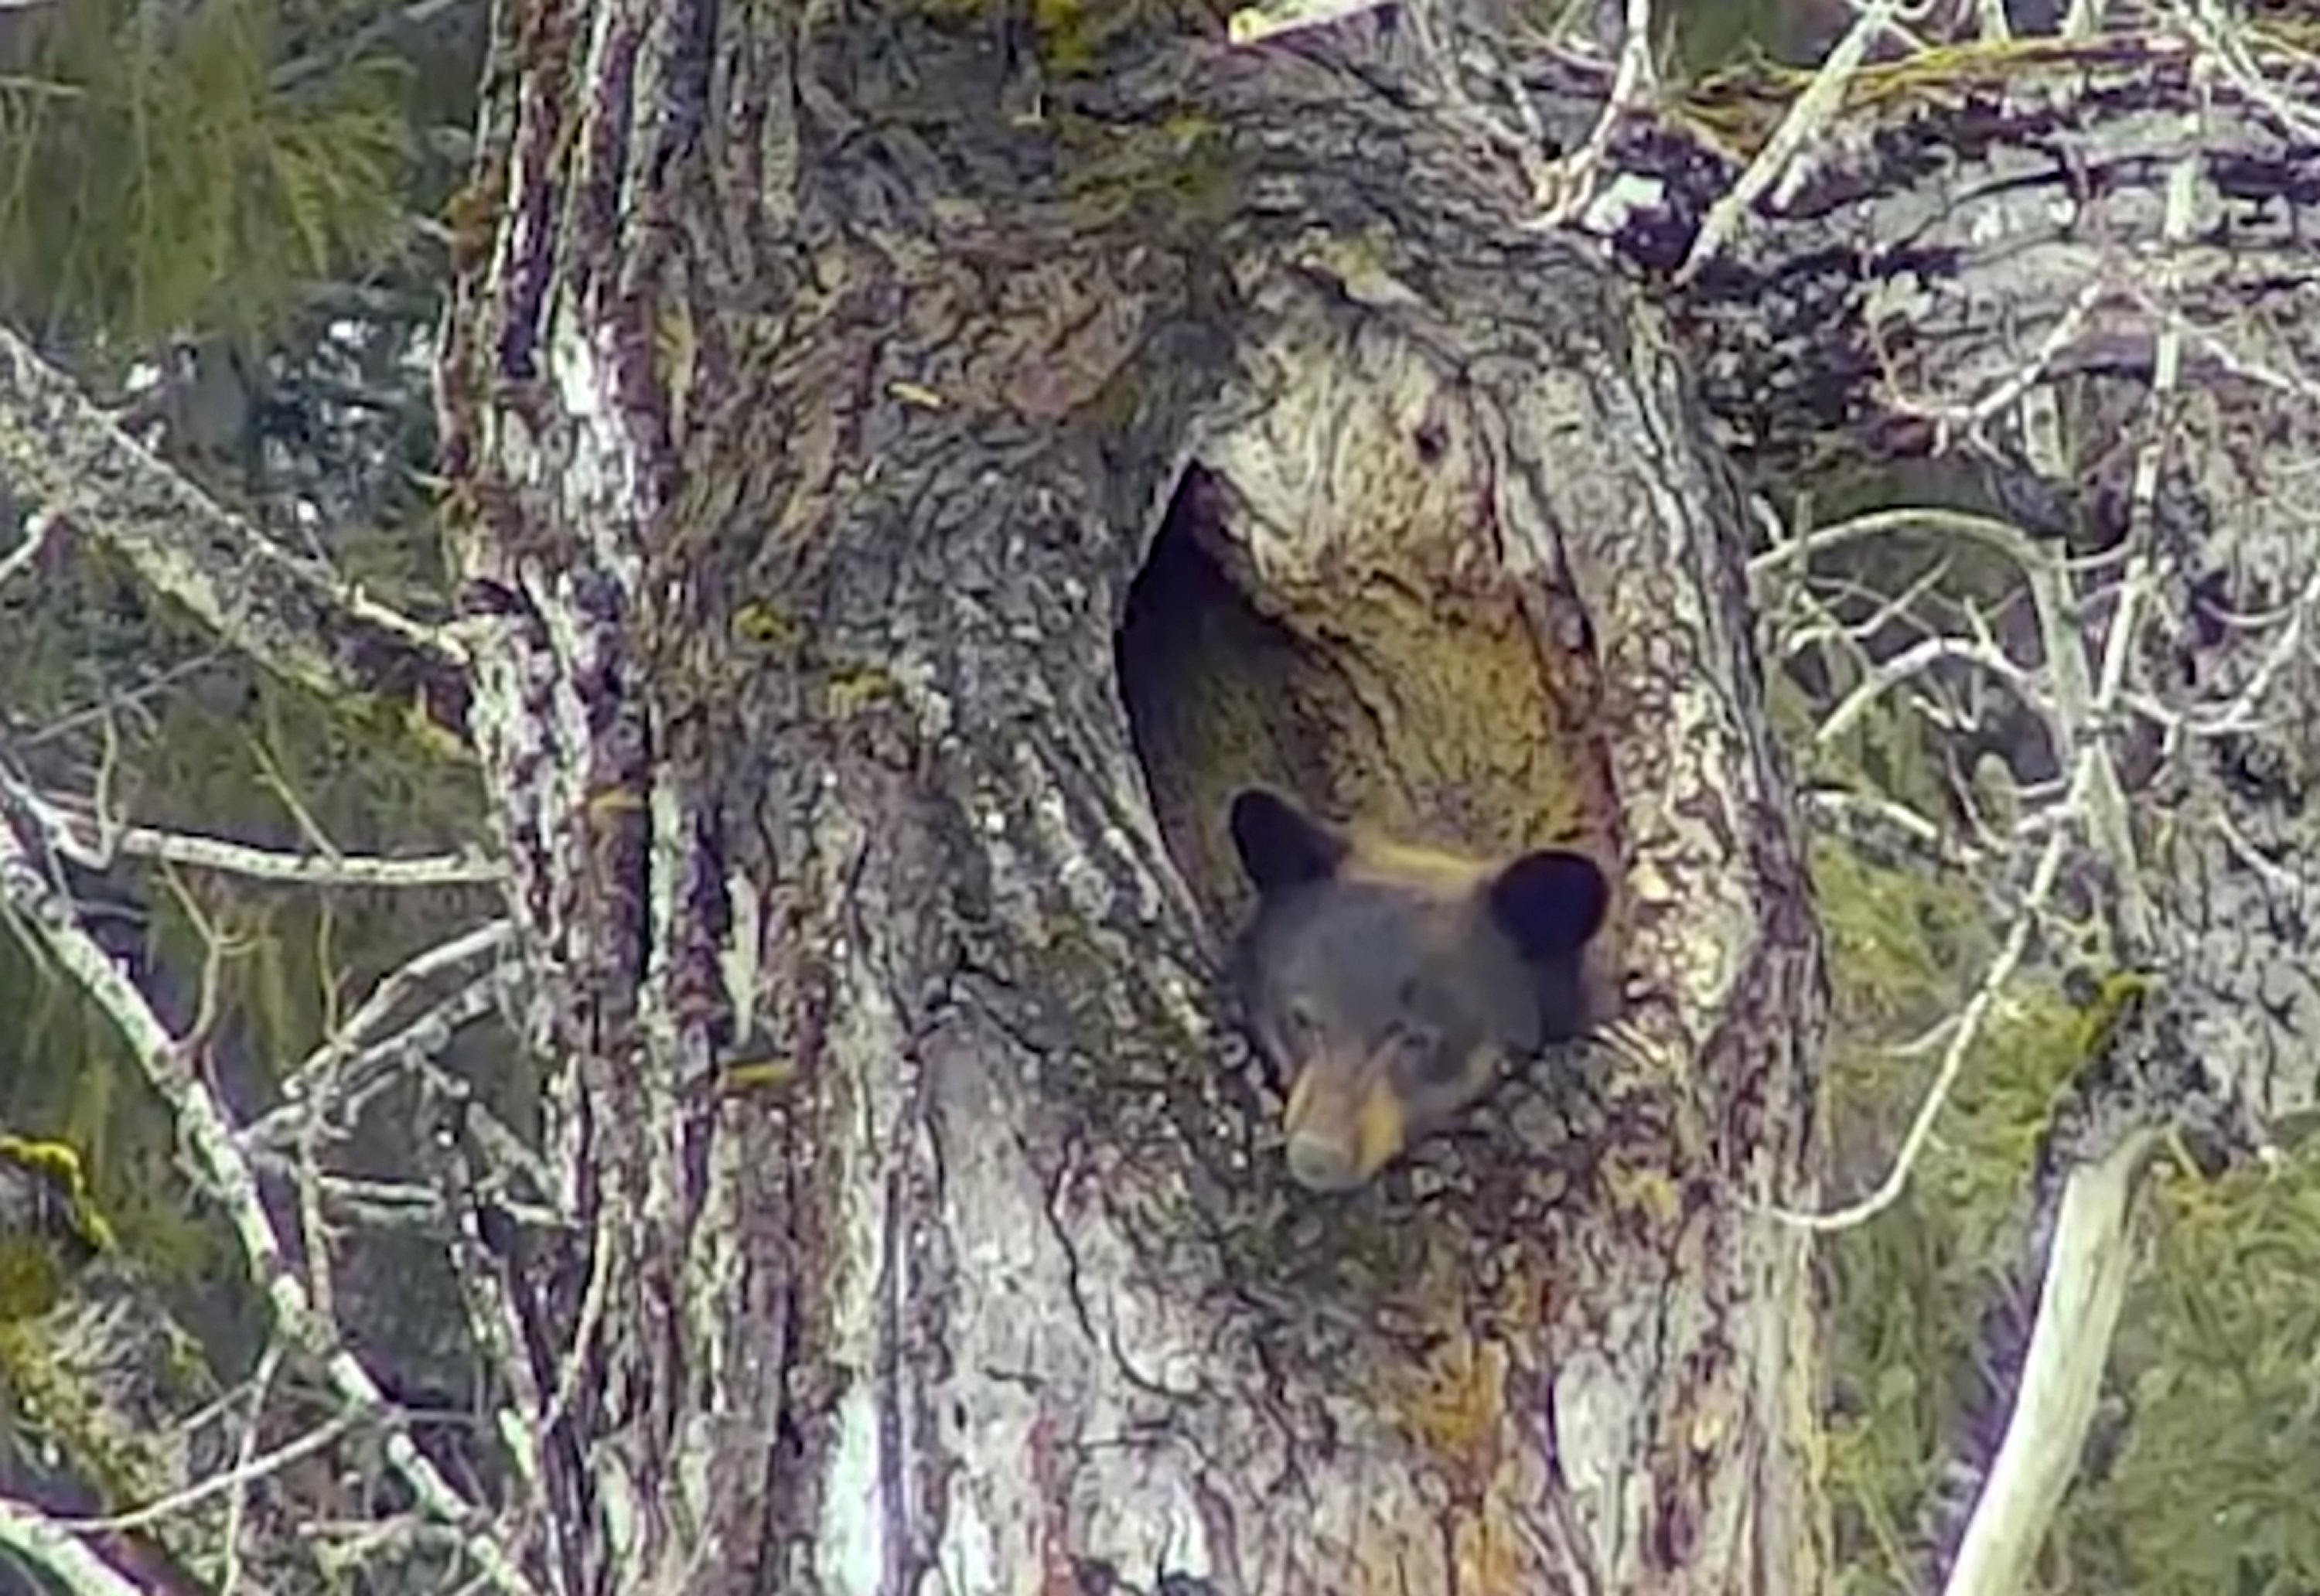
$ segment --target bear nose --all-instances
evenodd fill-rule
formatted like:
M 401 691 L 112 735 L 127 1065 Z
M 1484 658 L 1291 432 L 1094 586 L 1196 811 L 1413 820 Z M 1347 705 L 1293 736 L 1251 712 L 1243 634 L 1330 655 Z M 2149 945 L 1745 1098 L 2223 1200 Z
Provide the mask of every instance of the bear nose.
M 1342 1140 L 1304 1130 L 1291 1137 L 1284 1155 L 1291 1177 L 1309 1190 L 1324 1192 L 1342 1191 L 1362 1183 L 1353 1149 Z

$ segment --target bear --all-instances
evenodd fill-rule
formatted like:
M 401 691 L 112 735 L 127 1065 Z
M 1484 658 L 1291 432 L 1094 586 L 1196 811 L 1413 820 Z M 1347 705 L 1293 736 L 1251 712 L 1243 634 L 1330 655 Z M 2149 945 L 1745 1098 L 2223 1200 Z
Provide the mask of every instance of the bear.
M 1591 1009 L 1581 960 L 1606 918 L 1610 891 L 1601 869 L 1580 853 L 1543 848 L 1501 863 L 1411 846 L 1322 823 L 1273 789 L 1247 786 L 1234 795 L 1228 818 L 1232 843 L 1258 901 L 1235 948 L 1230 975 L 1258 1047 L 1289 1084 L 1283 1125 L 1290 1176 L 1312 1192 L 1343 1192 L 1364 1185 L 1408 1147 L 1439 1129 L 1491 1089 L 1510 1065 L 1589 1029 Z

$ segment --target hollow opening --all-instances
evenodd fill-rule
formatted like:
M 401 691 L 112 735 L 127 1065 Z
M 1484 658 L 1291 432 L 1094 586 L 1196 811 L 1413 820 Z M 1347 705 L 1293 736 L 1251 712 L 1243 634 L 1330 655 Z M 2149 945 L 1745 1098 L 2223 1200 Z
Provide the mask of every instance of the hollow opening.
M 1181 479 L 1141 570 L 1131 585 L 1115 644 L 1115 661 L 1133 742 L 1166 845 L 1195 897 L 1220 935 L 1246 910 L 1247 892 L 1231 850 L 1225 818 L 1232 793 L 1253 782 L 1308 793 L 1328 792 L 1330 777 L 1327 736 L 1332 698 L 1343 698 L 1327 668 L 1281 620 L 1262 613 L 1219 558 L 1219 501 L 1214 480 L 1196 466 Z
M 1611 886 L 1611 912 L 1587 952 L 1585 979 L 1597 1020 L 1614 1017 L 1622 984 L 1627 911 L 1616 812 L 1596 721 L 1602 699 L 1590 660 L 1553 640 L 1586 635 L 1574 603 L 1536 577 L 1503 569 L 1476 523 L 1419 519 L 1370 538 L 1374 523 L 1315 518 L 1292 530 L 1259 523 L 1227 485 L 1197 467 L 1182 478 L 1124 602 L 1114 658 L 1130 734 L 1164 842 L 1220 947 L 1246 924 L 1251 902 L 1227 824 L 1233 794 L 1252 783 L 1277 787 L 1319 814 L 1402 841 L 1499 860 L 1552 845 L 1590 854 Z M 1388 1167 L 1456 1168 L 1473 1196 L 1460 1220 L 1540 1246 L 1601 1133 L 1601 1111 L 1581 1084 L 1595 1075 L 1584 1045 L 1524 1060 L 1446 1121 L 1410 1122 L 1416 1138 Z M 1418 1279 L 1424 1262 L 1465 1256 L 1433 1245 L 1454 1233 L 1431 1222 L 1387 1226 L 1355 1252 L 1383 1265 L 1380 1279 Z M 1363 1226 L 1358 1209 L 1323 1205 L 1328 1224 Z M 1263 1070 L 1285 1093 L 1285 1060 Z M 1417 464 L 1436 448 L 1420 437 Z
M 1541 622 L 1537 604 L 1552 602 L 1497 574 L 1461 584 L 1416 546 L 1409 561 L 1338 558 L 1290 574 L 1258 572 L 1226 527 L 1228 495 L 1197 465 L 1183 476 L 1126 601 L 1114 660 L 1132 738 L 1165 841 L 1195 898 L 1219 929 L 1236 924 L 1247 902 L 1225 823 L 1232 794 L 1250 783 L 1275 785 L 1335 820 L 1355 820 L 1399 839 L 1477 855 L 1507 857 L 1547 844 L 1582 848 L 1617 878 L 1618 821 L 1600 740 L 1589 734 L 1598 701 L 1592 670 L 1541 642 L 1558 630 Z

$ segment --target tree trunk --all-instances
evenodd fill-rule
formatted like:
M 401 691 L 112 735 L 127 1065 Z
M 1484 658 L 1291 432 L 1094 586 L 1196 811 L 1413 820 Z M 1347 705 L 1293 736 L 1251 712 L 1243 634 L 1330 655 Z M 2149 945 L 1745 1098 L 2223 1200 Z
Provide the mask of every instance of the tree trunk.
M 1225 51 L 1207 17 L 734 12 L 630 3 L 503 16 L 445 382 L 474 694 L 458 648 L 276 561 L 187 495 L 17 353 L 15 461 L 47 512 L 78 507 L 54 459 L 95 460 L 115 502 L 78 518 L 257 657 L 310 685 L 372 681 L 476 738 L 504 822 L 566 1226 L 469 1211 L 476 1325 L 513 1410 L 514 1505 L 495 1519 L 429 1463 L 258 1221 L 240 1231 L 276 1329 L 331 1382 L 453 1555 L 512 1545 L 525 1566 L 483 1564 L 499 1590 L 1815 1590 L 1826 1561 L 1812 1480 L 1817 1335 L 1802 1230 L 1764 1212 L 1815 1210 L 1817 958 L 1742 595 L 1737 503 L 1660 320 L 1535 218 L 1544 190 L 1490 107 L 1516 73 L 1445 75 L 1498 41 L 1437 9 Z M 2009 534 L 2040 623 L 2014 648 L 2057 801 L 2029 868 L 1990 883 L 2016 957 L 2065 910 L 2087 910 L 2121 963 L 2168 977 L 2074 1084 L 2035 1171 L 2026 1252 L 2048 1266 L 2024 1389 L 1951 1578 L 2007 1590 L 2073 1464 L 2122 1279 L 2133 1171 L 2157 1123 L 2194 1123 L 2243 1152 L 2311 1093 L 2309 622 L 2320 562 L 2291 485 L 2311 449 L 2308 317 L 2212 331 L 2206 312 L 2309 296 L 2309 141 L 2243 58 L 2115 41 L 1950 62 L 1952 94 L 1824 126 L 1813 182 L 1726 231 L 1677 304 L 1718 424 L 1756 463 L 1794 467 L 1837 436 L 1905 455 L 1971 439 L 2038 538 Z M 1284 1180 L 1265 1081 L 1214 977 L 1243 901 L 1217 829 L 1226 794 L 1260 779 L 1410 833 L 1497 850 L 1574 834 L 1621 865 L 1604 967 L 1627 1011 L 1598 1045 L 1555 1055 L 1363 1192 L 1320 1200 Z M 1579 229 L 1668 268 L 1734 173 L 1664 126 L 1635 122 Z M 210 1174 L 247 1162 L 158 1021 L 131 1038 Z M 53 824 L 18 803 L 0 888 L 48 936 L 73 917 L 23 841 Z M 151 1382 L 120 1367 L 66 1371 L 122 1428 Z M 84 936 L 72 971 L 118 1018 L 128 984 Z M 1586 129 L 1593 108 L 1529 83 L 1541 137 Z M 234 568 L 280 577 L 259 625 L 233 612 Z M 108 1283 L 84 1268 L 46 1317 L 72 1328 Z M 1767 558 L 1758 575 L 1875 534 L 1857 525 Z M 53 1526 L 12 1511 L 0 1541 L 48 1557 Z
M 1733 494 L 1657 320 L 1568 246 L 1523 230 L 1519 190 L 1448 113 L 1394 86 L 1392 52 L 1251 56 L 1183 46 L 1009 120 L 992 19 L 939 13 L 757 14 L 634 3 L 503 20 L 485 139 L 507 222 L 471 245 L 445 377 L 478 679 L 475 718 L 526 918 L 570 1242 L 544 1251 L 516 1407 L 541 1433 L 558 1584 L 572 1591 L 1543 1591 L 1815 1590 L 1823 1551 L 1808 1459 L 1817 1371 L 1803 1243 L 1743 1205 L 1808 1204 L 1817 959 L 1747 631 Z M 1574 830 L 1617 847 L 1623 1044 L 1515 1084 L 1462 1137 L 1352 1198 L 1311 1198 L 1284 1180 L 1260 1082 L 1214 978 L 1235 892 L 1216 856 L 1216 800 L 1257 776 L 1491 848 Z

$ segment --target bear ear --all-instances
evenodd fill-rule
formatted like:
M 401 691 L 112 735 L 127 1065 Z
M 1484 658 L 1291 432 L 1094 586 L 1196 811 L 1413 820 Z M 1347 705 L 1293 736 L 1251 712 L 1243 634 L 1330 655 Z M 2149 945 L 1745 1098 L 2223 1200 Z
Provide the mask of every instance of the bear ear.
M 1534 962 L 1578 954 L 1600 928 L 1609 905 L 1609 885 L 1598 866 L 1581 855 L 1562 850 L 1541 850 L 1524 855 L 1507 866 L 1486 888 L 1486 902 L 1493 920 L 1511 938 L 1524 956 Z
M 1310 818 L 1282 796 L 1264 787 L 1248 787 L 1235 794 L 1230 812 L 1230 830 L 1242 866 L 1262 897 L 1271 895 L 1325 879 L 1334 875 L 1348 848 L 1344 839 L 1332 830 Z

